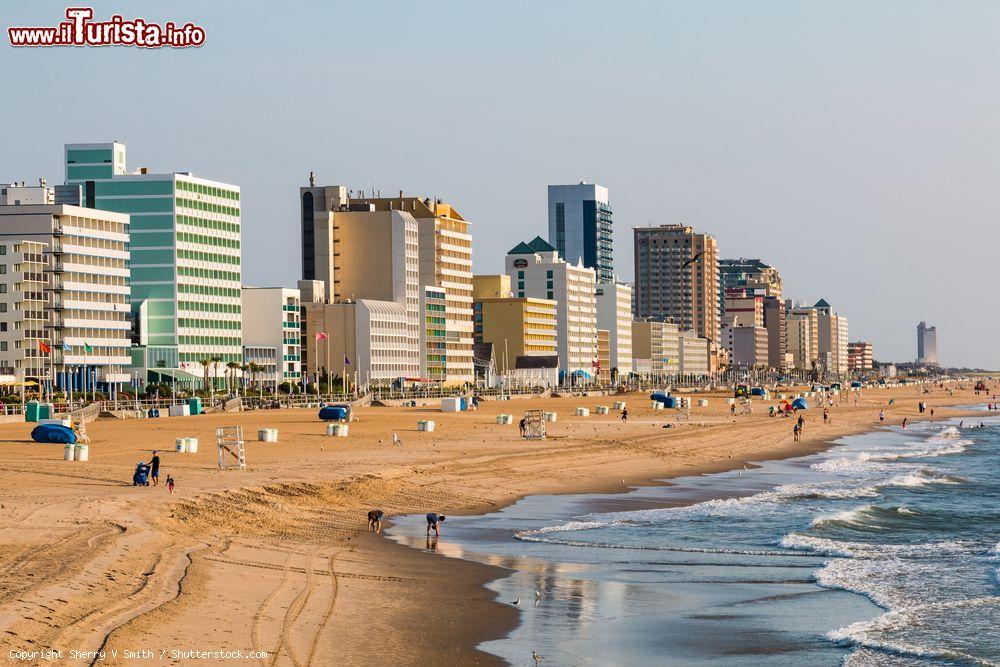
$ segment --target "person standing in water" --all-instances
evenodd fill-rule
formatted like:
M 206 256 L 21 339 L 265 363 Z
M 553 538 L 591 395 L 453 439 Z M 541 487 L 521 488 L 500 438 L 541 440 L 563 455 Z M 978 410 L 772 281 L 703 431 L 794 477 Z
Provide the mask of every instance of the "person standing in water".
M 431 512 L 426 515 L 427 525 L 427 534 L 429 535 L 432 529 L 433 529 L 436 538 L 440 536 L 440 524 L 444 522 L 446 517 L 433 512 Z

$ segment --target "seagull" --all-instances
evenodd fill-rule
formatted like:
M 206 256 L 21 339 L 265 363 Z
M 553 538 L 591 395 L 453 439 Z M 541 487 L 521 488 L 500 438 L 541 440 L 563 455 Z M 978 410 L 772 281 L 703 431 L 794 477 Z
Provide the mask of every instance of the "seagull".
M 397 445 L 402 446 L 402 443 L 398 436 L 395 432 L 393 432 L 392 437 L 392 441 L 394 445 Z
M 541 593 L 536 587 L 535 591 L 535 595 L 536 599 L 542 598 L 541 597 Z
M 623 487 L 626 486 L 626 483 L 624 479 L 623 480 L 622 478 L 621 483 Z
M 511 604 L 514 606 L 519 606 L 520 602 L 520 598 L 518 596 Z
M 325 448 L 322 444 L 321 447 L 321 451 L 325 451 Z
M 536 665 L 540 664 L 540 663 L 544 658 L 544 656 L 538 655 L 533 649 L 532 653 L 532 657 Z

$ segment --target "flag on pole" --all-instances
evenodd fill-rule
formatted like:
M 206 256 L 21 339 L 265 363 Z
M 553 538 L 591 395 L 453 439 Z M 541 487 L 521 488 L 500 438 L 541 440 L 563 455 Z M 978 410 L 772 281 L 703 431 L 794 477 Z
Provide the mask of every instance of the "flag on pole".
M 84 345 L 85 351 L 88 355 L 89 354 L 93 352 L 93 349 L 85 340 Z
M 46 343 L 40 340 L 38 343 L 40 351 L 46 354 L 51 354 L 51 347 Z
M 326 340 L 328 337 L 327 333 L 323 332 L 319 332 L 315 334 L 315 340 L 318 342 L 322 340 Z
M 62 347 L 63 351 L 67 352 L 71 352 L 72 351 L 72 347 L 68 342 L 64 340 L 62 343 Z
M 351 365 L 351 362 L 347 355 L 344 356 L 344 361 L 346 365 Z

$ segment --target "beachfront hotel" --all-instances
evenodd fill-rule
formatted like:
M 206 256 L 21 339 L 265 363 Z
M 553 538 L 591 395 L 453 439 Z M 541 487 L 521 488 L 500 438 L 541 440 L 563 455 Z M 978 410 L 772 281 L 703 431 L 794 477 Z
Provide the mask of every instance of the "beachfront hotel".
M 618 376 L 625 377 L 632 371 L 632 287 L 627 284 L 613 282 L 597 286 L 595 296 L 597 327 L 608 330 L 609 340 L 609 373 L 614 368 Z M 600 370 L 604 371 L 603 364 Z
M 250 374 L 250 378 L 275 391 L 283 383 L 293 386 L 300 384 L 301 374 L 300 293 L 298 289 L 278 287 L 244 287 L 242 289 L 242 329 L 244 352 L 243 364 L 254 364 L 259 368 Z
M 0 367 L 22 380 L 51 381 L 58 387 L 80 391 L 97 389 L 112 393 L 130 380 L 129 369 L 131 340 L 129 316 L 129 219 L 127 215 L 62 204 L 9 204 L 0 200 Z M 52 201 L 54 189 L 42 187 L 28 198 L 12 195 L 11 201 Z
M 761 320 L 760 325 L 752 322 L 744 324 L 737 315 L 729 315 L 724 318 L 724 322 L 721 331 L 721 344 L 727 352 L 730 366 L 743 369 L 760 368 L 765 368 L 769 366 L 768 355 L 768 333 Z
M 203 360 L 220 359 L 222 364 L 243 361 L 241 294 L 241 207 L 239 186 L 195 177 L 188 172 L 154 174 L 143 167 L 130 173 L 126 170 L 126 146 L 121 142 L 70 144 L 65 145 L 66 184 L 81 186 L 84 206 L 126 214 L 130 217 L 131 281 L 131 307 L 134 323 L 132 361 L 133 374 L 146 381 L 160 381 L 198 387 L 211 368 L 203 365 Z M 225 381 L 221 376 L 216 382 L 221 388 Z
M 511 278 L 507 274 L 474 276 L 474 335 L 476 344 L 490 343 L 493 347 L 496 371 L 505 376 L 515 370 L 517 360 L 522 357 L 553 357 L 558 355 L 557 329 L 557 301 L 533 297 L 513 297 L 511 291 Z
M 873 354 L 873 347 L 870 342 L 860 341 L 848 342 L 848 366 L 850 371 L 868 371 L 874 369 Z
M 711 235 L 697 232 L 689 225 L 670 224 L 658 226 L 634 228 L 634 248 L 636 307 L 635 316 L 640 319 L 649 318 L 674 321 L 683 329 L 691 329 L 699 336 L 718 342 L 720 320 L 718 249 L 716 239 Z
M 791 355 L 793 367 L 802 370 L 810 370 L 816 367 L 819 361 L 818 346 L 819 330 L 818 314 L 815 308 L 806 306 L 802 303 L 786 300 L 785 305 L 786 317 L 787 351 Z
M 337 286 L 337 265 L 324 257 L 328 254 L 344 256 L 354 252 L 351 242 L 344 240 L 341 252 L 334 247 L 334 239 L 340 230 L 334 219 L 329 219 L 325 214 L 335 208 L 341 211 L 392 214 L 397 217 L 403 216 L 416 222 L 418 268 L 416 272 L 417 290 L 415 303 L 412 294 L 407 297 L 406 309 L 411 312 L 415 304 L 419 320 L 444 318 L 444 323 L 418 327 L 422 358 L 420 364 L 422 378 L 445 385 L 456 385 L 474 381 L 472 302 L 472 250 L 470 225 L 451 204 L 424 198 L 399 196 L 394 198 L 354 196 L 343 186 L 332 186 L 337 189 L 315 187 L 315 178 L 311 175 L 310 186 L 301 188 L 303 279 L 334 281 L 333 293 L 349 298 L 351 293 L 344 285 Z M 378 259 L 372 254 L 357 255 L 365 266 Z M 393 246 L 383 244 L 378 252 L 385 255 Z M 355 297 L 381 298 L 356 292 Z M 333 274 L 324 272 L 327 265 L 333 265 Z
M 607 188 L 583 181 L 577 184 L 548 186 L 548 229 L 549 241 L 558 251 L 559 257 L 574 265 L 580 263 L 595 270 L 598 284 L 606 284 L 614 281 L 613 232 L 613 215 Z
M 713 371 L 713 343 L 690 330 L 683 330 L 675 323 L 656 320 L 637 320 L 632 323 L 633 372 L 647 379 L 657 380 L 670 376 L 681 374 L 704 375 Z
M 557 332 L 559 367 L 563 376 L 573 376 L 591 380 L 597 367 L 596 284 L 596 273 L 593 268 L 585 267 L 581 263 L 571 264 L 560 258 L 555 248 L 539 236 L 528 243 L 520 243 L 509 251 L 505 259 L 505 272 L 511 279 L 513 295 L 519 298 L 531 297 L 557 301 Z
M 843 374 L 849 372 L 848 359 L 848 323 L 847 318 L 834 313 L 830 304 L 821 298 L 814 306 L 817 313 L 817 352 L 820 363 L 828 373 Z

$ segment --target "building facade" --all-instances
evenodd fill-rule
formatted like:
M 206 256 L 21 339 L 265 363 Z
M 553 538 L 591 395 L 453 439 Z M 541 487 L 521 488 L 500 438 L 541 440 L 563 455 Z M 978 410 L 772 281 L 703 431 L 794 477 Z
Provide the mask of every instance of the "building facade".
M 937 365 L 939 362 L 937 349 L 936 326 L 929 326 L 922 320 L 917 326 L 917 363 L 928 365 Z
M 817 313 L 818 327 L 817 350 L 820 362 L 828 372 L 836 374 L 844 374 L 849 371 L 847 350 L 848 344 L 848 323 L 847 318 L 834 313 L 831 306 L 824 299 L 820 299 L 814 306 Z
M 635 262 L 636 317 L 640 319 L 650 318 L 674 321 L 683 329 L 693 329 L 699 336 L 718 341 L 720 322 L 718 250 L 715 238 L 708 234 L 698 233 L 688 225 L 664 225 L 655 227 L 634 228 Z
M 873 369 L 873 348 L 871 342 L 858 341 L 848 343 L 848 367 L 850 371 L 868 371 Z
M 722 327 L 722 343 L 728 354 L 729 362 L 732 367 L 744 369 L 765 368 L 769 366 L 768 355 L 768 340 L 767 329 L 762 326 L 749 325 L 745 326 L 739 324 L 738 321 L 729 321 Z
M 676 324 L 655 320 L 637 320 L 632 323 L 633 372 L 644 378 L 660 378 L 681 373 L 680 331 Z
M 549 243 L 556 248 L 561 258 L 573 265 L 580 263 L 595 270 L 598 285 L 614 282 L 613 231 L 613 213 L 609 200 L 607 188 L 591 183 L 581 182 L 573 185 L 548 185 Z
M 196 177 L 188 172 L 154 174 L 143 168 L 128 174 L 126 167 L 126 146 L 120 142 L 65 145 L 66 184 L 80 186 L 84 206 L 127 214 L 130 218 L 131 284 L 131 307 L 134 327 L 133 342 L 143 348 L 132 355 L 147 379 L 169 379 L 200 386 L 204 371 L 201 360 L 218 358 L 223 363 L 243 361 L 242 324 L 241 216 L 240 187 Z
M 277 388 L 284 382 L 293 387 L 301 384 L 301 345 L 300 316 L 301 312 L 300 293 L 298 289 L 276 287 L 270 288 L 244 287 L 242 289 L 242 327 L 244 346 L 244 363 L 257 362 L 256 357 L 264 358 L 257 348 L 270 348 L 274 350 L 273 363 L 269 364 L 265 376 L 267 386 Z
M 493 344 L 497 373 L 505 374 L 513 370 L 516 359 L 521 356 L 554 356 L 558 353 L 557 330 L 557 303 L 551 300 L 528 297 L 512 297 L 508 298 L 475 298 L 474 308 L 475 342 Z
M 764 313 L 764 326 L 767 331 L 768 343 L 768 367 L 780 371 L 793 367 L 793 359 L 788 353 L 786 311 L 783 303 L 779 298 L 768 296 L 763 299 Z
M 129 315 L 129 216 L 105 211 L 65 205 L 0 206 L 0 279 L 0 321 L 0 365 L 18 370 L 39 380 L 48 379 L 61 388 L 115 390 L 132 379 L 129 373 L 131 339 Z M 47 368 L 47 377 L 38 377 Z
M 606 329 L 597 329 L 597 358 L 596 373 L 600 384 L 607 386 L 611 384 L 611 356 L 610 331 Z
M 808 307 L 803 304 L 786 300 L 785 308 L 786 316 L 787 350 L 791 355 L 794 368 L 802 370 L 812 370 L 819 362 L 818 342 L 819 334 L 819 325 L 818 314 L 815 308 Z
M 581 264 L 572 265 L 560 258 L 555 248 L 539 237 L 527 243 L 520 243 L 508 252 L 505 261 L 505 269 L 511 280 L 513 293 L 517 298 L 532 297 L 557 302 L 557 332 L 559 364 L 562 374 L 592 380 L 597 358 L 596 309 L 595 293 L 596 271 Z
M 610 370 L 614 369 L 618 377 L 625 377 L 631 372 L 633 355 L 632 346 L 632 289 L 630 285 L 619 283 L 609 283 L 597 286 L 595 299 L 597 326 L 609 332 Z

